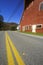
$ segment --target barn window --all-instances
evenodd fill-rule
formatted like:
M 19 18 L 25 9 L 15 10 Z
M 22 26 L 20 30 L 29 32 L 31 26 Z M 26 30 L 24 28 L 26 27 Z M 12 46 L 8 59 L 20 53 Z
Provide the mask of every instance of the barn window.
M 42 28 L 42 24 L 37 24 L 36 27 L 38 29 Z
M 29 30 L 29 25 L 26 25 L 25 28 L 25 30 Z
M 30 31 L 32 28 L 32 26 L 30 24 L 29 27 Z
M 25 31 L 25 26 L 23 26 L 22 29 L 22 31 Z
M 39 6 L 39 10 L 43 10 L 43 2 L 41 2 Z

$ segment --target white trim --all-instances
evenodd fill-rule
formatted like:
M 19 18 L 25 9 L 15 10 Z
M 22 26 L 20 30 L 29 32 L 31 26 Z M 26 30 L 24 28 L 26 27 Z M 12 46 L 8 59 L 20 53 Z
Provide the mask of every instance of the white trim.
M 40 7 L 42 3 L 43 5 L 43 0 L 39 5 L 39 10 L 40 12 Z
M 43 25 L 41 24 L 35 24 L 38 25 Z

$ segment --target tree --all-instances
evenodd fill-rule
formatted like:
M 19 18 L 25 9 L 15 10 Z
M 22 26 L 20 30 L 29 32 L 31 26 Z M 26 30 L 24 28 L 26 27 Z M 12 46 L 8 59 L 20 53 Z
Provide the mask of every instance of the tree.
M 11 30 L 18 30 L 15 28 L 17 28 L 16 24 L 15 26 L 13 26 L 12 25 Z
M 4 20 L 4 18 L 1 14 L 0 16 L 0 22 L 3 22 Z
M 4 22 L 4 18 L 1 14 L 0 17 L 0 31 L 3 27 L 3 22 L 4 24 L 3 20 Z

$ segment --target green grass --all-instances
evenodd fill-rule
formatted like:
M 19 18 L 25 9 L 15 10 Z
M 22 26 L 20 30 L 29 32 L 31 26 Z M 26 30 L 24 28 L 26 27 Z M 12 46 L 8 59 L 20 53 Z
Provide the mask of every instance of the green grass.
M 43 36 L 43 33 L 38 33 L 26 32 L 21 32 L 23 33 L 30 34 L 34 35 Z

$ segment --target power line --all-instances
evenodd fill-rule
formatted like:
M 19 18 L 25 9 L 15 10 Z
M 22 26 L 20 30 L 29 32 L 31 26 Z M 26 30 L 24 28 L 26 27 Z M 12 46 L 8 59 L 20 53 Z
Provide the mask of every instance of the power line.
M 14 15 L 15 13 L 16 15 L 16 13 L 20 7 L 23 1 L 22 0 L 20 1 L 19 2 L 16 8 L 14 9 L 9 18 L 8 20 L 9 22 Z

